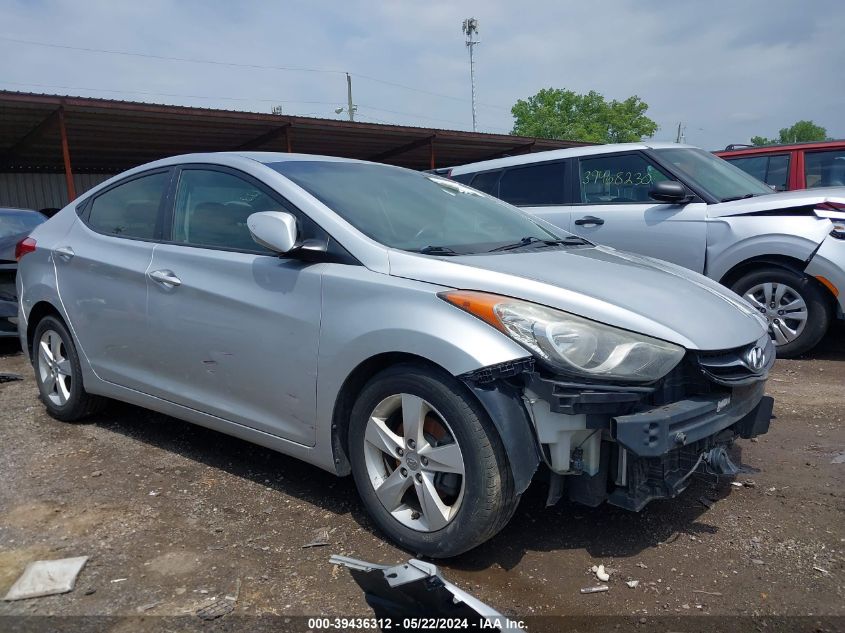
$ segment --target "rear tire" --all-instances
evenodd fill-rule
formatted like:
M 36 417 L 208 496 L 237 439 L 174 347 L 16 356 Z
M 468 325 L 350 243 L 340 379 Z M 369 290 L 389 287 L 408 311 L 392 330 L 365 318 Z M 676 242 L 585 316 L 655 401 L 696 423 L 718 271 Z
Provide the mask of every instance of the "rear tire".
M 786 268 L 768 266 L 751 271 L 740 278 L 732 285 L 732 290 L 743 297 L 768 320 L 770 333 L 777 348 L 777 356 L 781 358 L 794 358 L 809 351 L 816 346 L 826 333 L 832 318 L 832 305 L 824 289 L 817 281 L 806 275 Z
M 78 421 L 102 409 L 107 400 L 88 394 L 84 389 L 79 358 L 72 337 L 63 323 L 55 316 L 47 316 L 38 323 L 34 333 L 31 355 L 41 400 L 52 417 L 65 422 L 73 422 Z
M 366 509 L 380 529 L 399 545 L 417 555 L 439 558 L 455 556 L 475 547 L 492 537 L 505 526 L 518 505 L 519 495 L 515 493 L 512 474 L 501 439 L 486 413 L 459 382 L 444 371 L 422 365 L 402 364 L 387 369 L 374 376 L 363 388 L 351 412 L 348 442 L 353 477 Z M 420 434 L 413 432 L 414 420 L 419 420 Z M 393 484 L 396 492 L 388 491 Z

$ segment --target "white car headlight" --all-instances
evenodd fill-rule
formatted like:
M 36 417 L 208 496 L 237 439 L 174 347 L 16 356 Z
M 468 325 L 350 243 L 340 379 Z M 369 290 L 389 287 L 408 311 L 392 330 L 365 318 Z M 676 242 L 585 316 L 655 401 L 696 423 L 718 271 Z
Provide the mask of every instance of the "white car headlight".
M 583 377 L 628 382 L 651 382 L 664 376 L 678 364 L 686 352 L 682 347 L 654 338 L 606 325 L 538 304 L 491 294 L 471 291 L 455 291 L 440 294 L 441 298 L 469 312 L 496 327 L 529 350 L 536 356 L 554 368 Z

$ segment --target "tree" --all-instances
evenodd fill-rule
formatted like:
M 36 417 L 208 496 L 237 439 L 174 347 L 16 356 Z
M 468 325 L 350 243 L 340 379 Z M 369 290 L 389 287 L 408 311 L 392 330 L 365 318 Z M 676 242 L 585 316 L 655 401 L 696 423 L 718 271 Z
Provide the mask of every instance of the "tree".
M 594 91 L 581 95 L 570 90 L 547 88 L 524 100 L 520 99 L 511 109 L 515 121 L 512 133 L 518 135 L 602 143 L 629 142 L 639 141 L 654 134 L 659 126 L 645 115 L 649 106 L 635 95 L 623 101 L 606 101 L 602 95 Z
M 756 145 L 784 144 L 791 143 L 819 141 L 828 140 L 826 128 L 818 125 L 808 120 L 802 120 L 797 122 L 788 128 L 784 128 L 779 131 L 779 138 L 775 139 L 769 139 L 759 136 L 755 136 L 751 138 L 751 144 Z

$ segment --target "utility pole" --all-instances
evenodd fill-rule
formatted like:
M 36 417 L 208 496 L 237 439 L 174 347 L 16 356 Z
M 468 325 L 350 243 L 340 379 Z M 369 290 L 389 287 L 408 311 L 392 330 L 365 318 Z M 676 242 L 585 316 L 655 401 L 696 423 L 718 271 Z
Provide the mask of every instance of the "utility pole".
M 353 105 L 352 94 L 352 88 L 351 75 L 348 73 L 346 73 L 347 85 L 348 99 L 348 103 L 347 108 L 350 121 L 354 121 L 354 113 L 357 108 Z
M 354 122 L 354 115 L 357 110 L 357 106 L 353 104 L 352 95 L 352 87 L 351 76 L 349 73 L 345 73 L 347 82 L 347 107 L 339 107 L 334 110 L 338 115 L 346 111 L 348 115 L 349 121 Z
M 682 122 L 679 122 L 677 130 L 676 141 L 676 143 L 680 143 L 684 142 L 685 138 L 684 137 L 683 130 L 685 126 L 683 126 Z
M 478 19 L 470 17 L 464 20 L 462 26 L 462 30 L 466 37 L 466 46 L 469 50 L 470 62 L 471 90 L 472 98 L 472 128 L 475 133 L 477 130 L 476 91 L 474 71 L 474 59 L 473 50 L 475 45 L 480 42 L 476 39 L 478 33 Z

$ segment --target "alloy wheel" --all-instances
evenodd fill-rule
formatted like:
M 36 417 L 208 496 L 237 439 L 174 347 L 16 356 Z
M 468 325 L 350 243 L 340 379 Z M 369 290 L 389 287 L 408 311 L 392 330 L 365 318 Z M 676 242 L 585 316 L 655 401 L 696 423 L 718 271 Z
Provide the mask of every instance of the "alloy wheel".
M 72 387 L 72 372 L 71 361 L 67 358 L 63 340 L 56 331 L 49 329 L 44 331 L 39 341 L 38 350 L 38 368 L 39 378 L 50 401 L 57 406 L 64 406 L 70 398 Z
M 402 393 L 389 396 L 376 405 L 367 422 L 364 445 L 365 461 L 369 480 L 380 502 L 395 519 L 407 527 L 422 532 L 431 532 L 444 528 L 456 516 L 464 494 L 465 467 L 463 455 L 452 430 L 442 415 L 428 402 L 414 394 Z
M 746 291 L 744 298 L 767 319 L 770 333 L 776 345 L 784 345 L 797 339 L 804 330 L 808 316 L 808 309 L 805 301 L 798 292 L 786 284 L 774 282 L 768 282 L 755 285 Z

